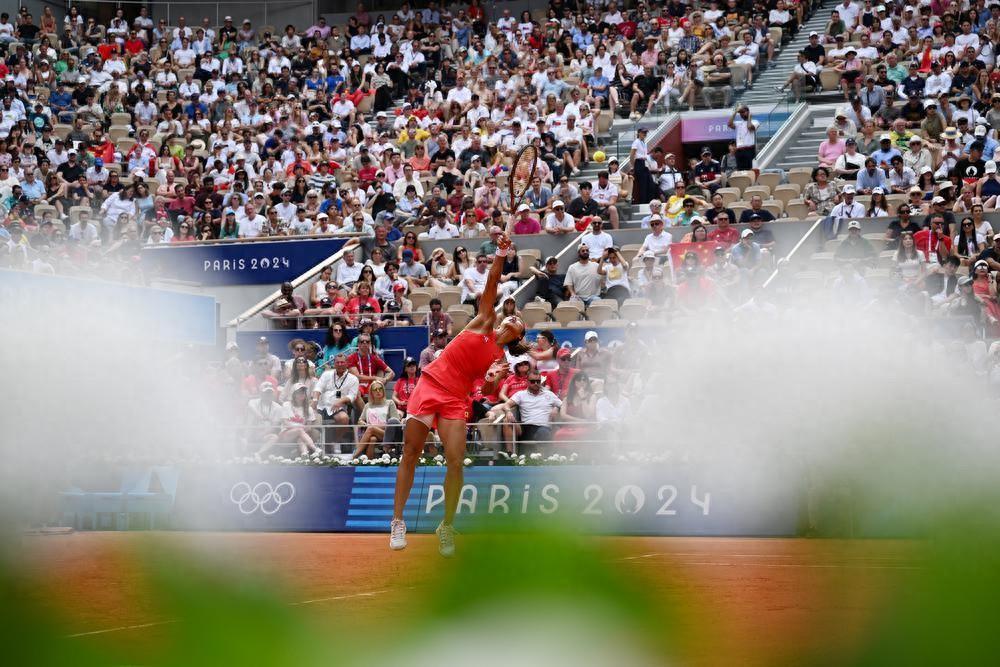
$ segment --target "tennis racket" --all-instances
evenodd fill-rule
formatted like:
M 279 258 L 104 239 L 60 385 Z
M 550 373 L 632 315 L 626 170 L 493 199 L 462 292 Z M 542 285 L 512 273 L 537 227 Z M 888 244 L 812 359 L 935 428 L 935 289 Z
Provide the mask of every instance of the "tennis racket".
M 535 173 L 537 160 L 539 153 L 537 148 L 533 144 L 529 144 L 520 149 L 516 156 L 512 165 L 508 180 L 510 211 L 512 217 L 522 202 Z

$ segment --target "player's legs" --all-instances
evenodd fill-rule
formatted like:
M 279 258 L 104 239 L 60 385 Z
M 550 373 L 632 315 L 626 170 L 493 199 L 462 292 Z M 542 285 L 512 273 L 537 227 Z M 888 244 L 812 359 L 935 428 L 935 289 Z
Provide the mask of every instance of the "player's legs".
M 452 525 L 463 483 L 463 463 L 466 451 L 466 422 L 461 419 L 449 419 L 439 418 L 437 426 L 438 435 L 443 445 L 447 468 L 444 485 L 445 495 L 445 509 L 444 524 Z
M 419 417 L 412 414 L 407 420 L 404 428 L 403 441 L 403 450 L 398 464 L 395 489 L 393 519 L 402 520 L 404 507 L 411 491 L 414 479 L 416 465 L 423 450 L 430 430 L 428 423 L 430 417 Z

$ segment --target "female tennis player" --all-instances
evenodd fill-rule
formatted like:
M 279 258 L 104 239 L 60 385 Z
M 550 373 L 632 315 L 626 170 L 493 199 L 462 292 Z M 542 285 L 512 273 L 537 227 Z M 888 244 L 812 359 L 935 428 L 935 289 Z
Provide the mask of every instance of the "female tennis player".
M 483 393 L 490 394 L 510 371 L 504 352 L 505 348 L 515 355 L 524 354 L 529 348 L 524 344 L 525 324 L 516 316 L 508 316 L 497 323 L 495 305 L 499 280 L 507 253 L 512 243 L 505 232 L 498 238 L 496 255 L 490 268 L 486 285 L 480 298 L 477 315 L 443 350 L 439 357 L 425 367 L 408 403 L 408 416 L 404 431 L 404 450 L 398 467 L 390 541 L 390 549 L 399 550 L 406 548 L 406 528 L 403 518 L 403 510 L 413 485 L 416 463 L 424 447 L 430 429 L 436 425 L 447 463 L 445 482 L 445 517 L 436 530 L 441 556 L 450 557 L 455 552 L 453 521 L 463 482 L 463 462 L 466 451 L 466 433 L 470 407 L 470 395 L 475 381 L 486 376 Z

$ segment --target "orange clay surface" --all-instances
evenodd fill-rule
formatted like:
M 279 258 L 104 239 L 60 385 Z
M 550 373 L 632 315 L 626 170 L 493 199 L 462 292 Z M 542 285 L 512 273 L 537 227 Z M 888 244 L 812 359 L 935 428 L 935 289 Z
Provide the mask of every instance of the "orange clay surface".
M 820 651 L 827 659 L 856 646 L 900 578 L 917 567 L 911 543 L 891 541 L 722 538 L 618 538 L 595 538 L 606 550 L 609 565 L 665 594 L 676 594 L 690 603 L 681 613 L 683 646 L 678 647 L 682 665 L 779 665 L 806 651 Z M 38 600 L 66 620 L 66 634 L 109 641 L 134 649 L 168 631 L 170 625 L 144 590 L 143 566 L 136 556 L 136 546 L 163 543 L 250 575 L 263 575 L 281 584 L 277 590 L 288 603 L 306 608 L 315 619 L 344 617 L 389 621 L 419 607 L 419 599 L 449 565 L 437 555 L 434 536 L 411 535 L 407 551 L 390 552 L 386 535 L 254 533 L 144 533 L 94 532 L 55 536 L 21 537 L 20 554 Z

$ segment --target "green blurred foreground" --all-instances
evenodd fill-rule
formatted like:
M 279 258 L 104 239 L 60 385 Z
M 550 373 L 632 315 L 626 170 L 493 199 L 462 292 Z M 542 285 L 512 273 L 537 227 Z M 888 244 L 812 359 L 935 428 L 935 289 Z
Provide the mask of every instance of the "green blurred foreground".
M 550 532 L 460 539 L 460 556 L 453 561 L 427 560 L 425 565 L 437 572 L 437 583 L 412 591 L 411 607 L 385 618 L 318 619 L 305 607 L 290 606 L 280 599 L 280 592 L 174 554 L 148 554 L 149 594 L 158 606 L 161 618 L 176 621 L 157 627 L 157 638 L 139 653 L 116 646 L 115 634 L 67 639 L 64 625 L 32 604 L 24 581 L 13 567 L 5 567 L 0 575 L 3 637 L 10 665 L 326 665 L 391 666 L 402 665 L 519 665 L 634 666 L 684 664 L 686 633 L 710 638 L 715 629 L 691 626 L 695 601 L 653 591 L 632 569 L 617 561 L 610 542 Z M 927 536 L 915 550 L 920 567 L 905 571 L 888 604 L 868 627 L 857 650 L 845 659 L 842 647 L 816 655 L 784 656 L 781 664 L 916 665 L 995 665 L 1000 651 L 1000 608 L 995 599 L 1000 586 L 1000 525 L 994 512 L 979 504 L 927 523 Z

